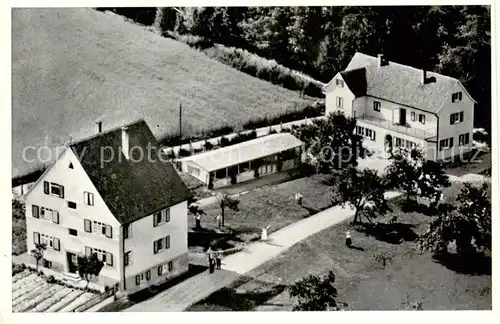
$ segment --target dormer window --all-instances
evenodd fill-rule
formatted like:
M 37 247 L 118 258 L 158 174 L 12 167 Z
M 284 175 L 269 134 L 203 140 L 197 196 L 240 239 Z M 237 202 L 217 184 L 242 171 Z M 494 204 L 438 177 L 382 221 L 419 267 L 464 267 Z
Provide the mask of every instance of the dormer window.
M 463 100 L 462 99 L 462 92 L 455 92 L 457 93 L 453 93 L 452 96 L 452 102 L 459 101 Z
M 340 79 L 336 79 L 336 85 L 340 87 L 344 87 L 344 81 Z

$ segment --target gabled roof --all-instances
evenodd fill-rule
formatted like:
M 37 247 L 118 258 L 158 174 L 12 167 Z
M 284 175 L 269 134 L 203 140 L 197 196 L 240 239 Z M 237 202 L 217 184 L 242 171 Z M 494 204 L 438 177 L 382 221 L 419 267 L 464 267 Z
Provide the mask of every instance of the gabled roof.
M 340 73 L 345 82 L 351 91 L 352 91 L 356 98 L 359 97 L 365 96 L 367 91 L 366 74 L 366 68 L 355 69 L 341 72 Z
M 304 143 L 289 133 L 279 133 L 265 136 L 241 143 L 210 151 L 181 159 L 178 161 L 190 161 L 196 164 L 208 172 L 215 171 L 224 168 L 253 160 L 301 146 Z
M 422 84 L 421 81 L 422 70 L 389 61 L 387 65 L 378 68 L 378 58 L 357 52 L 353 57 L 345 70 L 341 74 L 349 88 L 354 92 L 356 96 L 362 96 L 366 86 L 366 95 L 372 96 L 433 113 L 437 113 L 446 101 L 450 100 L 452 92 L 456 85 L 460 83 L 457 79 L 432 72 L 427 72 L 427 78 L 435 78 L 435 82 Z M 365 78 L 363 83 L 363 73 Z
M 117 220 L 123 224 L 130 223 L 160 210 L 175 205 L 192 197 L 190 192 L 170 162 L 162 162 L 156 153 L 160 150 L 155 138 L 145 121 L 141 119 L 128 125 L 129 141 L 129 148 L 140 147 L 131 151 L 129 160 L 126 159 L 121 150 L 122 140 L 122 131 L 120 127 L 101 133 L 77 142 L 70 143 L 69 146 L 79 158 L 82 166 L 106 204 Z M 152 149 L 151 159 L 147 158 L 148 150 L 148 144 Z M 105 153 L 101 157 L 101 148 Z M 141 150 L 143 155 L 141 159 Z

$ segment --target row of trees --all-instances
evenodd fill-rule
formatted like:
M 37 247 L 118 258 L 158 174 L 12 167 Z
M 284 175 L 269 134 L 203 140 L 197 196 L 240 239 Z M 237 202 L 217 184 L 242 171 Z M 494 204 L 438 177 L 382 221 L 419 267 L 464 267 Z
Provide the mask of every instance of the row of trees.
M 332 7 L 238 7 L 158 8 L 111 8 L 116 12 L 147 25 L 155 24 L 159 30 L 200 36 L 214 42 L 245 49 L 312 76 L 323 82 L 328 82 L 336 72 L 343 70 L 356 50 L 373 56 L 383 52 L 390 60 L 420 68 L 436 71 L 459 79 L 478 102 L 476 117 L 477 125 L 490 129 L 491 87 L 491 73 L 490 6 L 389 6 L 367 7 L 336 6 Z

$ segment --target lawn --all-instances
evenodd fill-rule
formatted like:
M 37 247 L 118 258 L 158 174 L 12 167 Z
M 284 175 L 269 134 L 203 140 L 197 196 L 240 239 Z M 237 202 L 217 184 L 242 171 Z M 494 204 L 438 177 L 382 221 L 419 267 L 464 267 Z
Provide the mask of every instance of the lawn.
M 189 243 L 191 252 L 199 252 L 211 245 L 220 248 L 230 248 L 239 244 L 259 238 L 263 227 L 270 226 L 268 230 L 269 234 L 306 217 L 332 206 L 332 197 L 331 188 L 322 182 L 328 177 L 324 175 L 316 175 L 309 177 L 300 178 L 276 185 L 259 188 L 240 196 L 239 211 L 226 210 L 225 227 L 232 230 L 232 234 L 220 234 L 213 232 L 217 228 L 216 217 L 221 212 L 218 202 L 201 208 L 207 215 L 202 217 L 201 224 L 205 231 L 197 232 L 190 231 Z M 294 199 L 294 194 L 301 191 L 303 198 L 303 207 L 299 206 Z M 194 217 L 190 216 L 188 225 L 191 229 L 195 227 Z
M 56 147 L 64 144 L 71 136 L 74 140 L 94 134 L 97 120 L 102 120 L 104 130 L 141 118 L 145 119 L 157 138 L 179 132 L 179 104 L 182 103 L 182 128 L 185 135 L 192 134 L 203 129 L 210 129 L 228 124 L 235 127 L 241 126 L 251 118 L 279 115 L 286 111 L 302 109 L 313 100 L 299 98 L 300 94 L 250 76 L 225 65 L 186 45 L 171 39 L 161 37 L 114 14 L 99 12 L 89 8 L 41 9 L 15 8 L 12 13 L 12 123 L 14 176 L 21 175 L 38 168 L 40 163 L 28 163 L 22 159 L 22 149 L 29 145 Z
M 429 253 L 419 254 L 414 239 L 426 229 L 432 218 L 418 212 L 404 213 L 399 208 L 402 197 L 397 197 L 390 202 L 393 211 L 386 216 L 377 220 L 386 224 L 394 215 L 398 217 L 397 223 L 386 227 L 397 239 L 388 235 L 380 239 L 353 229 L 349 222 L 345 222 L 318 233 L 297 244 L 271 261 L 250 272 L 231 285 L 213 294 L 206 299 L 190 307 L 188 311 L 229 311 L 233 310 L 288 311 L 292 309 L 294 301 L 289 298 L 286 286 L 310 274 L 323 274 L 332 269 L 337 276 L 336 285 L 339 295 L 338 300 L 348 304 L 347 310 L 395 310 L 402 309 L 405 303 L 421 302 L 424 310 L 492 309 L 491 285 L 491 258 L 486 257 L 482 266 L 472 269 L 463 269 L 464 264 L 442 264 L 434 260 Z M 344 244 L 346 230 L 351 231 L 355 248 L 349 250 Z M 458 188 L 450 188 L 447 192 L 454 195 Z M 387 263 L 383 266 L 381 257 L 386 257 Z

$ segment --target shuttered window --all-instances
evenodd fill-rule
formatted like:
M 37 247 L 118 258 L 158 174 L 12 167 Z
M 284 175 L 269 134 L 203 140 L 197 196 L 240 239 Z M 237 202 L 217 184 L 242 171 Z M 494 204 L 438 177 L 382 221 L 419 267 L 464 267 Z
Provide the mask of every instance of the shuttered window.
M 58 224 L 59 224 L 59 213 L 57 211 L 53 211 L 52 214 L 52 219 L 53 223 Z
M 146 272 L 146 280 L 150 280 L 151 278 L 151 272 L 152 271 L 148 270 Z
M 34 244 L 40 244 L 40 234 L 37 232 L 33 232 L 33 240 Z
M 45 181 L 44 182 L 44 188 L 43 186 L 44 192 L 45 194 L 49 194 L 50 193 L 50 189 L 49 182 Z
M 89 233 L 93 231 L 92 230 L 91 221 L 88 219 L 84 219 L 84 231 Z
M 140 276 L 141 275 L 136 275 L 135 279 L 136 283 L 136 285 L 140 285 L 140 279 L 141 281 Z
M 106 225 L 105 229 L 105 233 L 106 237 L 111 238 L 112 238 L 112 227 L 110 225 Z
M 39 206 L 35 205 L 32 205 L 32 217 L 37 218 L 39 218 Z

